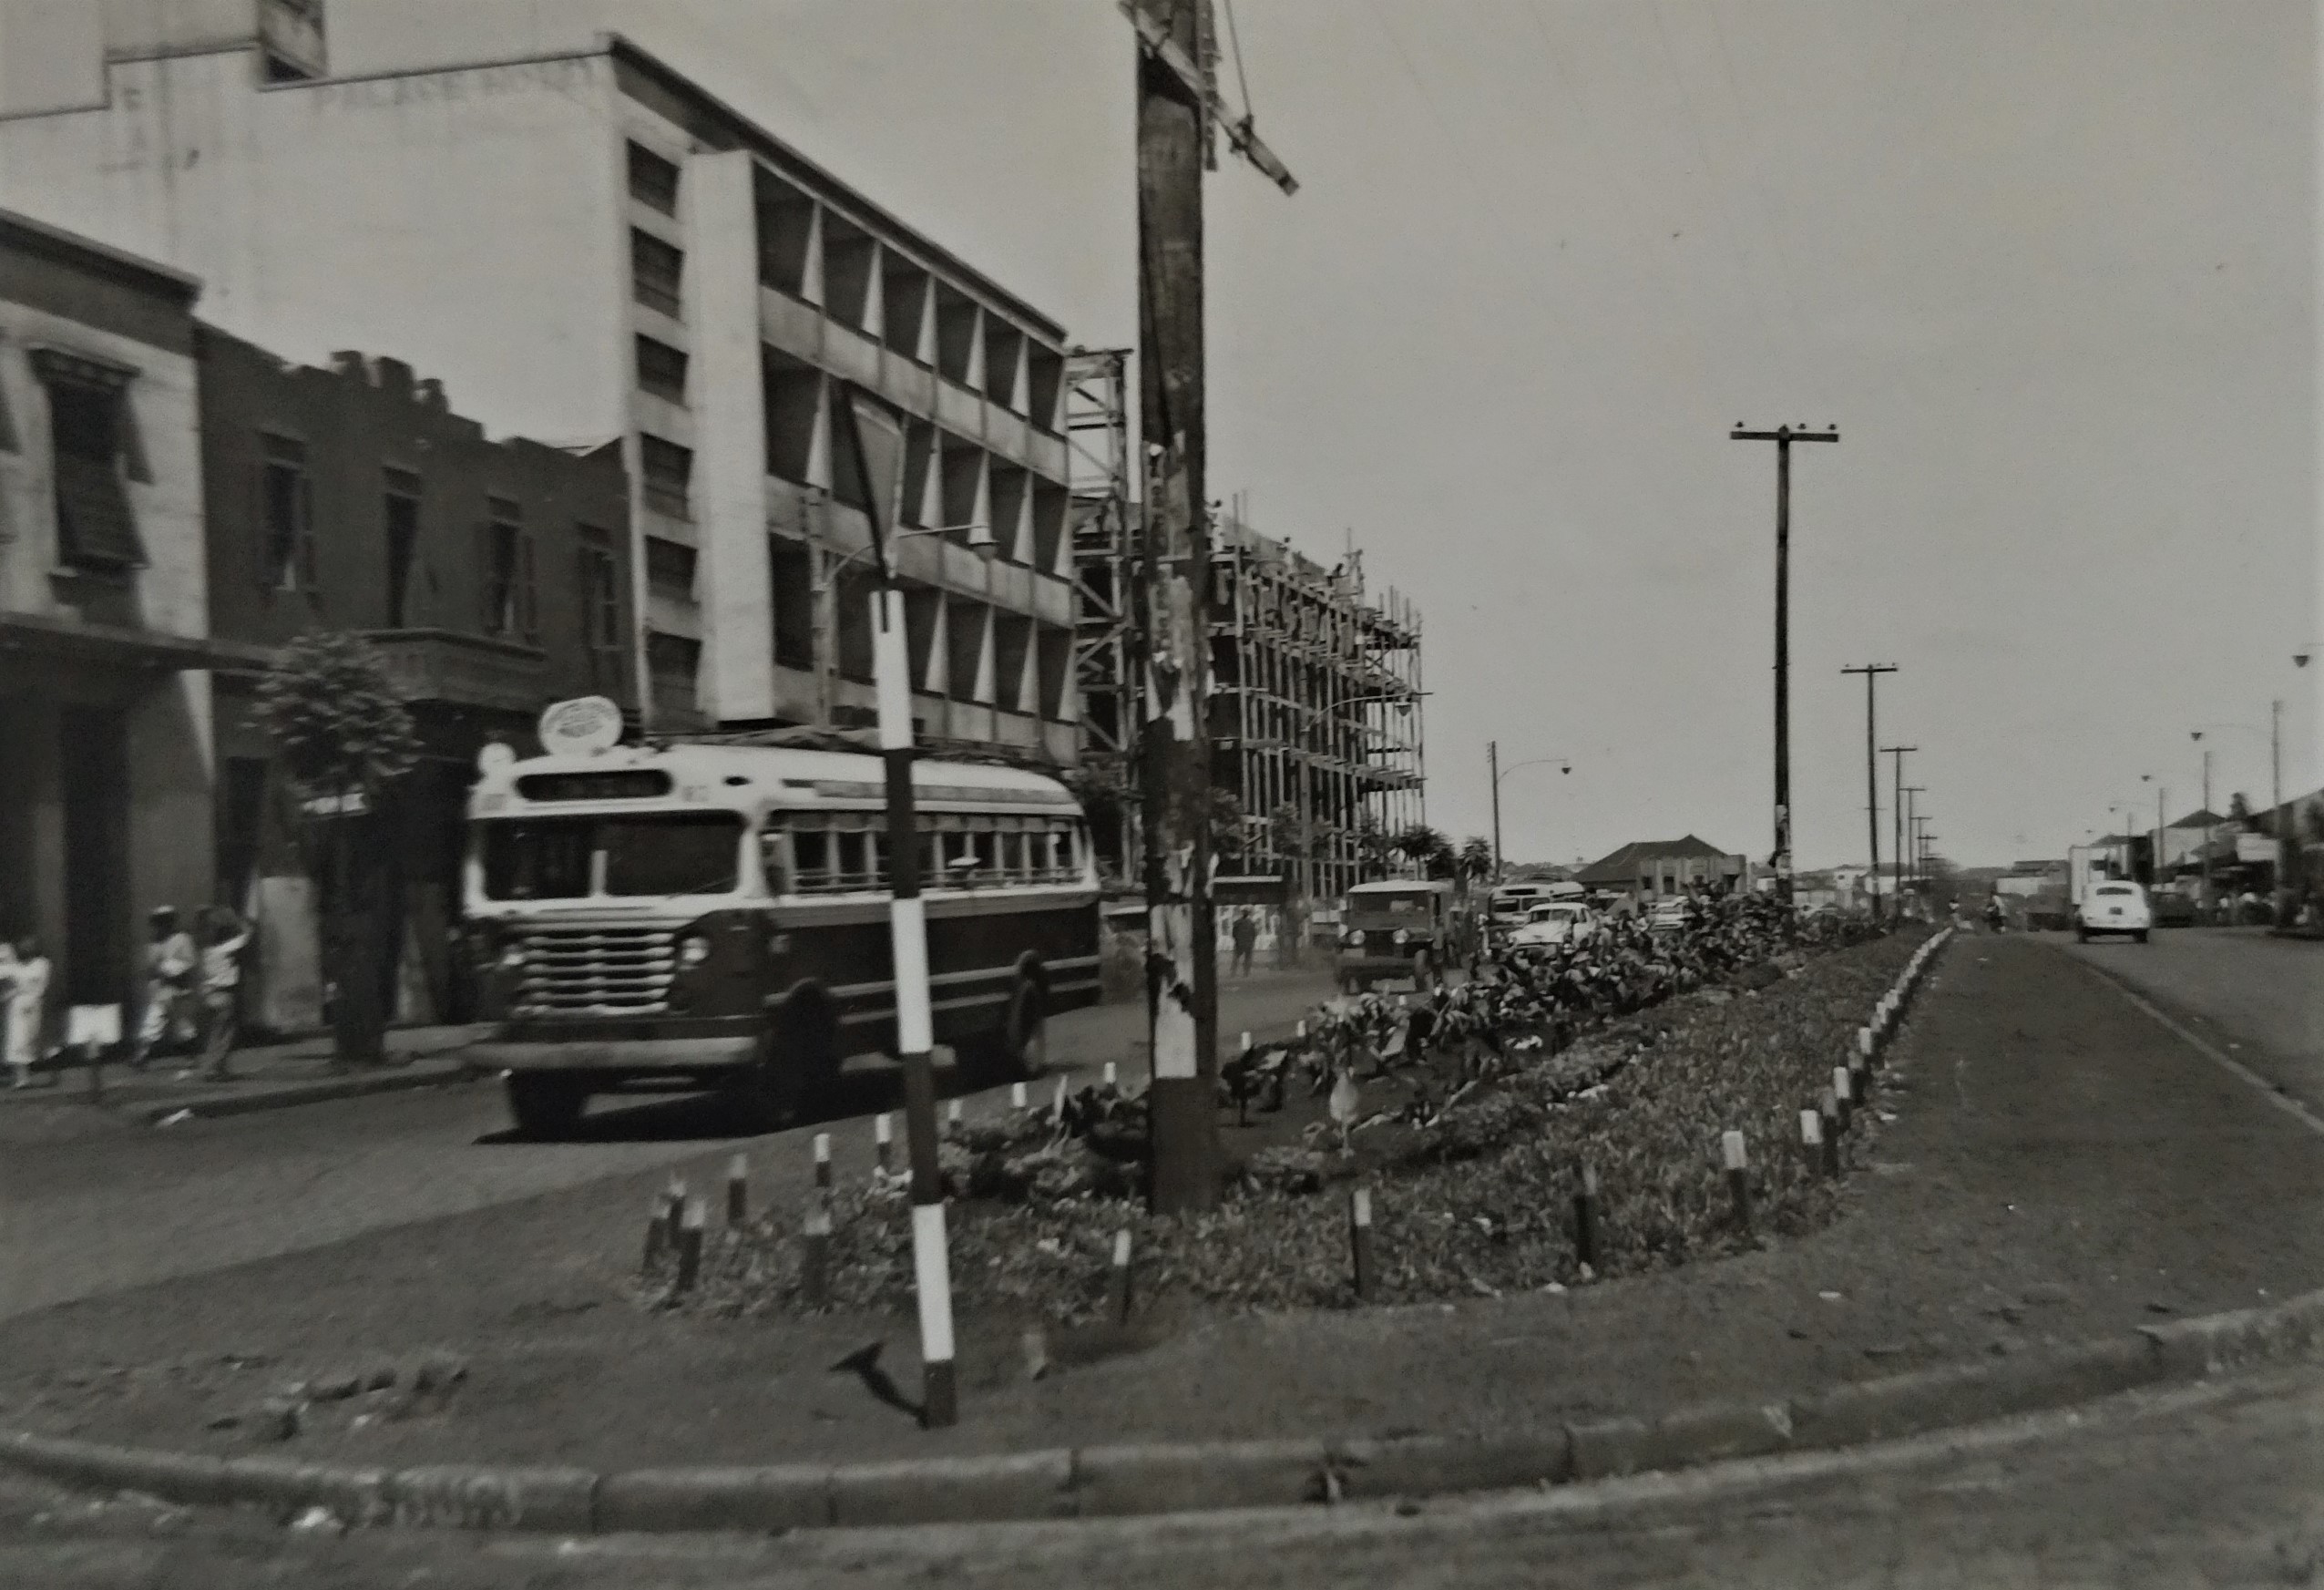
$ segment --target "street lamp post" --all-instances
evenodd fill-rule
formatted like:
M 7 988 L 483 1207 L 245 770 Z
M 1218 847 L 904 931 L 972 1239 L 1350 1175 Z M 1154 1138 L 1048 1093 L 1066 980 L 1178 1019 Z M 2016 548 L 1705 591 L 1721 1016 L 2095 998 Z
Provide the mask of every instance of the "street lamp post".
M 1489 741 L 1489 768 L 1491 774 L 1492 852 L 1493 880 L 1496 885 L 1500 882 L 1503 864 L 1499 792 L 1501 781 L 1510 774 L 1530 766 L 1557 764 L 1561 774 L 1570 774 L 1572 767 L 1569 760 L 1556 756 L 1531 758 L 1502 769 L 1498 763 L 1498 744 Z M 1491 913 L 1489 906 L 1484 917 L 1486 933 L 1490 936 Z

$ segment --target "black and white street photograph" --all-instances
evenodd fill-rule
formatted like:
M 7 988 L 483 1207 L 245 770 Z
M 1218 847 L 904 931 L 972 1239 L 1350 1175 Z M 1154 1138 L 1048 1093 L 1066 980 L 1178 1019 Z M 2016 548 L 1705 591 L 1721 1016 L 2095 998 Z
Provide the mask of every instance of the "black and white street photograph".
M 2324 1568 L 2324 0 L 0 0 L 0 1585 L 36 1590 L 1793 1590 L 2315 1585 Z

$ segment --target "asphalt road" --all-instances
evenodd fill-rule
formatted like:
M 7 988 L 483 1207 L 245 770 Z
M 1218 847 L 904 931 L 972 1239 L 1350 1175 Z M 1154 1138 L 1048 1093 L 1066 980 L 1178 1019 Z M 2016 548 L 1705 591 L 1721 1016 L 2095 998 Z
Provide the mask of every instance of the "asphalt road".
M 600 1099 L 570 1141 L 527 1142 L 511 1134 L 498 1085 L 481 1082 L 155 1128 L 78 1104 L 0 1099 L 0 1319 L 95 1295 L 342 1241 L 379 1228 L 458 1214 L 691 1161 L 712 1166 L 739 1148 L 771 1182 L 804 1181 L 814 1125 L 762 1138 L 737 1138 L 711 1102 L 696 1096 Z M 1053 1021 L 1049 1046 L 1053 1070 L 1080 1082 L 1115 1061 L 1126 1083 L 1143 1078 L 1143 1007 L 1112 1004 Z M 1221 1031 L 1278 1035 L 1331 990 L 1326 973 L 1222 981 Z M 893 1079 L 851 1078 L 840 1103 L 853 1115 L 896 1106 Z
M 2191 928 L 2156 931 L 2145 945 L 2115 939 L 2078 946 L 2063 935 L 2057 936 L 2077 958 L 2124 981 L 2192 1030 L 2315 1110 L 2324 1111 L 2324 942 L 2275 938 L 2263 929 Z
M 1207 1585 L 1214 1590 L 1287 1590 L 1349 1585 L 1624 1590 L 1649 1585 L 1744 1590 L 1878 1585 L 1892 1590 L 2013 1585 L 2143 1586 L 2311 1585 L 2324 1562 L 2324 1370 L 2306 1366 L 1849 1453 L 1815 1454 L 1570 1489 L 1405 1503 L 1067 1524 L 960 1526 L 881 1532 L 812 1532 L 782 1538 L 472 1536 L 380 1532 L 337 1537 L 290 1534 L 258 1515 L 195 1515 L 131 1502 L 97 1503 L 0 1483 L 0 1582 L 81 1590 L 164 1585 L 192 1590 L 294 1585 L 320 1590 L 425 1585 L 432 1590 L 706 1590 L 710 1585 L 793 1590 L 910 1582 L 975 1587 Z

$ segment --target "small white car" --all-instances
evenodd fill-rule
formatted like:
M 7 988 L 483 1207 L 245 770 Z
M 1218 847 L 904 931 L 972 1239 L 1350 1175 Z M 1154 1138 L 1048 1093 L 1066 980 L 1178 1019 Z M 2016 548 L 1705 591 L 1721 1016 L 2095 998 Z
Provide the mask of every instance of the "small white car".
M 1512 947 L 1547 947 L 1571 942 L 1584 942 L 1595 935 L 1597 921 L 1588 907 L 1578 902 L 1563 901 L 1533 907 L 1523 923 L 1510 932 L 1509 942 Z
M 1683 897 L 1661 899 L 1653 905 L 1647 916 L 1646 926 L 1651 932 L 1671 932 L 1682 930 L 1692 924 L 1696 914 L 1694 905 Z
M 2141 943 L 2146 942 L 2153 925 L 2153 911 L 2142 885 L 2119 879 L 2094 882 L 2075 913 L 2074 926 L 2077 939 L 2083 942 L 2103 934 L 2125 934 Z

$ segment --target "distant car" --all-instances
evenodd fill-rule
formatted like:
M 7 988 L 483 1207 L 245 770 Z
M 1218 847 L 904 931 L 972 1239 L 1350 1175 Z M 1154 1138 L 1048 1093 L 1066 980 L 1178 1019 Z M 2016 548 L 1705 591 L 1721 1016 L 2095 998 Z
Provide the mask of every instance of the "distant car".
M 1646 927 L 1650 932 L 1672 932 L 1681 930 L 1692 923 L 1696 913 L 1692 902 L 1681 898 L 1662 899 L 1653 905 L 1647 917 Z
M 2142 943 L 2146 941 L 2155 918 L 2145 891 L 2139 884 L 2124 881 L 2105 881 L 2094 883 L 2075 915 L 2076 939 L 2085 942 L 2099 935 L 2125 934 Z
M 2148 898 L 2154 928 L 2191 927 L 2196 924 L 2199 916 L 2195 902 L 2189 897 L 2170 888 L 2155 892 Z
M 1576 901 L 1561 901 L 1535 907 L 1523 923 L 1509 933 L 1509 943 L 1513 947 L 1548 947 L 1572 942 L 1583 942 L 1595 935 L 1597 925 L 1595 917 L 1585 905 Z

